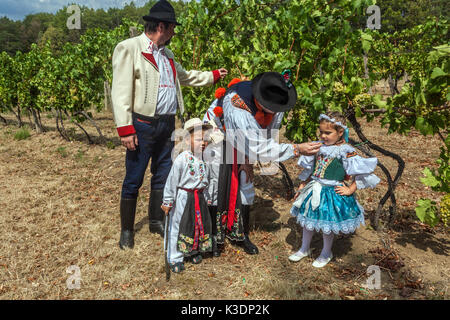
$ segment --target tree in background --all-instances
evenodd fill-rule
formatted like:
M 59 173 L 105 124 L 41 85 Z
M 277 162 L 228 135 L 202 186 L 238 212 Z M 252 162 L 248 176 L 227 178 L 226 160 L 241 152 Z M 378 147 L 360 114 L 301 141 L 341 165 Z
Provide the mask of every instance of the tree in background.
M 26 52 L 30 51 L 32 43 L 37 43 L 39 36 L 43 34 L 46 30 L 52 23 L 53 18 L 53 14 L 45 13 L 39 13 L 35 14 L 26 16 L 20 27 L 20 32 L 19 36 L 24 45 L 26 49 L 21 52 Z
M 444 17 L 449 18 L 448 9 L 448 0 L 377 0 L 376 3 L 380 8 L 381 12 L 381 32 L 387 32 L 391 33 L 413 27 L 420 24 L 424 23 L 428 16 Z
M 62 30 L 61 28 L 58 28 L 51 26 L 47 28 L 47 30 L 39 37 L 38 42 L 38 46 L 41 48 L 45 46 L 48 40 L 49 42 L 50 40 L 50 47 L 52 52 L 56 55 L 57 55 L 61 54 L 62 50 L 62 48 L 67 41 L 67 33 Z
M 81 35 L 85 34 L 88 29 L 92 29 L 99 28 L 105 30 L 112 30 L 120 26 L 125 18 L 132 22 L 143 23 L 142 16 L 148 14 L 150 8 L 157 1 L 153 0 L 147 2 L 143 7 L 136 7 L 133 1 L 126 5 L 121 9 L 117 8 L 99 9 L 96 10 L 85 6 L 80 6 L 81 14 L 81 30 L 74 29 L 72 30 L 67 29 L 67 20 L 70 15 L 67 12 L 68 6 L 64 6 L 54 14 L 48 13 L 39 13 L 27 15 L 22 21 L 14 21 L 6 17 L 0 18 L 0 52 L 4 51 L 13 56 L 18 51 L 25 53 L 29 51 L 32 43 L 36 43 L 41 46 L 48 40 L 52 40 L 52 50 L 61 50 L 63 44 L 67 42 L 75 43 L 79 43 Z M 186 4 L 181 0 L 173 3 L 178 15 L 182 11 Z
M 4 18 L 0 18 L 0 52 L 6 52 L 12 55 L 17 51 L 21 51 L 25 49 L 25 47 L 22 42 L 20 36 L 20 30 L 21 22 L 19 21 L 16 22 L 11 20 L 6 17 L 2 17 Z

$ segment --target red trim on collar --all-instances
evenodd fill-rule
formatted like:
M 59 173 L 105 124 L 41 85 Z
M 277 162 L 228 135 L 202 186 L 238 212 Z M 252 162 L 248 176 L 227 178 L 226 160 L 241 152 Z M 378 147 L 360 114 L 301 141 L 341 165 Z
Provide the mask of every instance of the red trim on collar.
M 156 61 L 153 55 L 154 54 L 142 52 L 142 54 L 146 60 L 152 64 L 156 69 L 157 70 L 159 71 Z
M 173 59 L 171 58 L 169 58 L 169 61 L 172 68 L 174 78 L 174 82 L 176 85 L 176 70 Z

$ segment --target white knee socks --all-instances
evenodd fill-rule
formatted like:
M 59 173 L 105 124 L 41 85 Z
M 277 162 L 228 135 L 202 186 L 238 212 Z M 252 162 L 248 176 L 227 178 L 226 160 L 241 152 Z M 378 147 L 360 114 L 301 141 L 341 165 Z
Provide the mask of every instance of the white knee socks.
M 325 234 L 323 234 L 323 248 L 319 257 L 321 259 L 325 259 L 329 258 L 332 254 L 332 247 L 334 238 L 334 234 L 330 233 L 329 235 Z M 302 245 L 299 251 L 297 252 L 300 254 L 306 254 L 310 248 L 312 237 L 315 231 L 311 231 L 303 227 L 302 241 Z
M 330 234 L 323 234 L 323 248 L 319 257 L 319 258 L 328 259 L 332 254 L 332 250 L 331 252 L 334 237 L 334 233 L 331 232 Z
M 302 245 L 299 251 L 300 252 L 304 254 L 310 249 L 310 245 L 314 231 L 311 231 L 309 230 L 305 227 L 303 227 L 302 241 Z

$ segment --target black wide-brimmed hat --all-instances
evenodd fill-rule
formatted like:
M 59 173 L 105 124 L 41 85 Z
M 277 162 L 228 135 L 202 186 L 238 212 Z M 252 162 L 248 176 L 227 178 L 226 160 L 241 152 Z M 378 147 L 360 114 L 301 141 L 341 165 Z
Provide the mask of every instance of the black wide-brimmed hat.
M 144 16 L 143 17 L 144 20 L 157 20 L 172 23 L 179 25 L 182 25 L 176 21 L 176 17 L 174 8 L 172 6 L 168 1 L 164 0 L 161 0 L 151 7 L 148 15 Z
M 283 112 L 293 108 L 297 100 L 297 93 L 294 85 L 281 74 L 277 72 L 266 72 L 258 75 L 252 80 L 252 93 L 254 98 L 265 108 L 273 112 Z

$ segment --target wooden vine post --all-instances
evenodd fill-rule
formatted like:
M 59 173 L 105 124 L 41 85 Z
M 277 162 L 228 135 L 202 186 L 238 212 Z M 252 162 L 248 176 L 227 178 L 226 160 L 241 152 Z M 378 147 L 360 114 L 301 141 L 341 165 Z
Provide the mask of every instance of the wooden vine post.
M 104 82 L 104 104 L 105 110 L 112 110 L 112 103 L 111 92 L 111 88 L 108 80 L 107 80 L 105 81 Z

